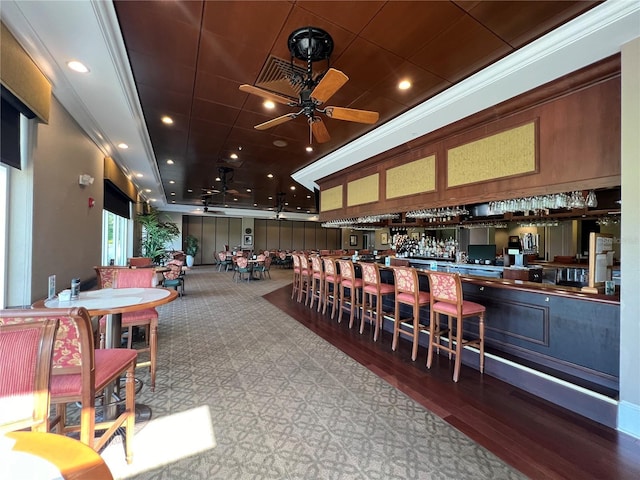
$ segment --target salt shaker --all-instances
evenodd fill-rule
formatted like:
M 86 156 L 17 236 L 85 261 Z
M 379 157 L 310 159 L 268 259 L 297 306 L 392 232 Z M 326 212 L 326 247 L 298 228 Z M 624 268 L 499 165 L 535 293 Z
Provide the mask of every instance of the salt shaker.
M 73 278 L 71 282 L 71 300 L 76 300 L 79 298 L 80 288 L 80 278 Z

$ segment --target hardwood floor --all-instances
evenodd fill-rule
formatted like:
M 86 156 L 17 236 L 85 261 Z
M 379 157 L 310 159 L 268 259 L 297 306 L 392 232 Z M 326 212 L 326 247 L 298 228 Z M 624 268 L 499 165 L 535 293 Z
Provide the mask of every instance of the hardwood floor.
M 410 342 L 402 340 L 396 353 L 391 350 L 391 334 L 384 330 L 377 342 L 373 342 L 372 328 L 367 325 L 363 334 L 359 335 L 359 329 L 349 329 L 346 316 L 341 323 L 291 300 L 291 286 L 270 293 L 264 297 L 292 317 L 372 371 L 518 470 L 533 479 L 640 479 L 640 441 L 559 407 L 522 390 L 463 365 L 458 384 L 452 381 L 453 363 L 443 356 L 435 359 L 431 370 L 425 369 L 426 350 L 421 347 L 416 362 L 410 360 Z

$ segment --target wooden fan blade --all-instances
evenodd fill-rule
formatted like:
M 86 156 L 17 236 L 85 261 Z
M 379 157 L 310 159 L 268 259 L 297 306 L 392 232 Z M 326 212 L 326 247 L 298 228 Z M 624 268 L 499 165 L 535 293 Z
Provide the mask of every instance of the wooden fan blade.
M 291 113 L 273 119 L 263 123 L 255 126 L 254 128 L 258 130 L 265 130 L 276 126 L 294 119 L 298 115 Z
M 247 193 L 239 192 L 239 191 L 235 189 L 230 189 L 232 190 L 227 190 L 227 193 L 234 196 L 239 197 L 249 198 L 251 196 Z
M 284 97 L 252 85 L 244 84 L 239 87 L 240 91 L 250 94 L 256 95 L 273 101 L 279 103 L 287 105 L 296 103 L 296 101 L 290 98 Z
M 311 129 L 314 137 L 318 143 L 324 143 L 330 140 L 330 136 L 328 131 L 323 121 L 317 116 L 311 123 Z
M 324 103 L 340 89 L 349 79 L 344 73 L 331 67 L 311 93 L 311 97 L 318 101 L 320 103 Z
M 325 113 L 328 117 L 343 120 L 361 123 L 370 124 L 376 123 L 379 117 L 379 112 L 359 110 L 341 107 L 325 107 Z

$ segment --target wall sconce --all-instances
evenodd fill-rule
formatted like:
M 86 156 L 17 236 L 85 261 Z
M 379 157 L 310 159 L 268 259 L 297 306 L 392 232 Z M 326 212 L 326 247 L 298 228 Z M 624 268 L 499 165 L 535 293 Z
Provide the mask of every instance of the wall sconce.
M 88 174 L 81 174 L 79 177 L 79 184 L 83 186 L 93 185 L 94 180 L 95 179 Z

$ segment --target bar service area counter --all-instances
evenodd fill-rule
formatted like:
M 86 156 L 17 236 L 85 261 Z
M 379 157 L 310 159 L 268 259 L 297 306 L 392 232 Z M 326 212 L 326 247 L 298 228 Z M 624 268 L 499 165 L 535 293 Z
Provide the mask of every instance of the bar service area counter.
M 418 270 L 421 290 L 428 291 L 429 287 L 426 271 L 435 267 L 440 271 L 458 272 L 462 276 L 464 299 L 483 304 L 487 310 L 485 322 L 485 347 L 488 354 L 486 368 L 487 373 L 602 423 L 610 425 L 616 422 L 614 404 L 619 392 L 620 301 L 618 294 L 612 295 L 585 293 L 580 288 L 546 283 L 501 278 L 505 267 L 492 265 L 458 264 L 454 262 L 407 258 L 411 266 Z M 391 267 L 381 267 L 382 282 L 393 283 L 393 273 Z M 471 366 L 477 365 L 477 359 L 473 358 L 466 362 L 463 356 L 463 362 Z M 423 311 L 424 321 L 428 318 L 428 311 Z

